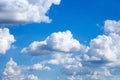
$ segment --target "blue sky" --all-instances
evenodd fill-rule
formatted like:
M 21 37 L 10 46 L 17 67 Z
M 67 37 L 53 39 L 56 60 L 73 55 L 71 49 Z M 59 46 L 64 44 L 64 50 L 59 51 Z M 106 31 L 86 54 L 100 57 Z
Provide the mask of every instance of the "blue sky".
M 120 8 L 119 10 L 120 4 L 120 0 L 99 0 L 101 1 L 95 0 L 90 1 L 88 0 L 59 0 L 35 0 L 37 1 L 29 0 L 22 0 L 24 1 L 16 0 L 11 0 L 7 1 L 5 0 L 1 0 L 0 3 L 1 8 L 0 9 L 0 26 L 1 24 L 0 33 L 0 62 L 1 60 L 0 67 L 0 80 L 15 80 L 19 78 L 21 80 L 98 80 L 96 79 L 103 80 L 116 80 L 120 79 L 119 76 L 119 68 L 120 53 L 119 49 L 120 45 L 119 46 L 120 38 Z

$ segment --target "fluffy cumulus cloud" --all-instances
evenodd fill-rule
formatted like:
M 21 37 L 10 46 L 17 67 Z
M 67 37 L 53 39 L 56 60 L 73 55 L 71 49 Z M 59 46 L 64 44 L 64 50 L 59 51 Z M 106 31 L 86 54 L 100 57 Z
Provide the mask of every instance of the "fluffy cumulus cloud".
M 28 76 L 28 80 L 40 80 L 38 77 L 32 74 Z
M 65 76 L 65 80 L 119 80 L 120 70 L 120 61 L 119 63 L 120 57 L 120 41 L 119 24 L 120 22 L 118 21 L 110 20 L 106 20 L 104 26 L 105 34 L 101 35 L 99 35 L 95 38 L 91 40 L 89 46 L 84 45 L 80 44 L 80 42 L 74 38 L 72 34 L 69 30 L 64 32 L 54 32 L 43 41 L 36 41 L 32 42 L 29 46 L 22 49 L 22 52 L 25 53 L 30 53 L 33 55 L 39 55 L 37 56 L 51 54 L 47 60 L 38 63 L 31 66 L 24 66 L 24 68 L 20 66 L 18 66 L 16 62 L 15 62 L 11 59 L 6 65 L 6 67 L 3 72 L 1 80 L 6 80 L 6 79 L 10 80 L 14 80 L 19 77 L 19 79 L 31 80 L 39 80 L 39 78 L 33 74 L 30 74 L 26 75 L 22 73 L 25 71 L 29 72 L 34 71 L 40 71 L 44 70 L 54 72 L 54 70 L 57 71 L 60 69 L 59 71 Z M 59 79 L 57 80 L 61 79 L 63 79 L 59 76 L 58 75 Z M 56 70 L 55 68 L 57 65 L 57 69 Z M 65 54 L 68 53 L 70 54 Z
M 73 67 L 67 68 L 63 68 L 65 69 L 64 72 L 69 77 L 66 79 L 71 80 L 99 80 L 97 79 L 101 80 L 105 79 L 104 80 L 110 79 L 108 80 L 119 80 L 119 76 L 118 75 L 120 74 L 118 70 L 119 68 L 120 62 L 119 64 L 120 56 L 120 44 L 119 46 L 120 40 L 120 32 L 119 34 L 120 21 L 110 20 L 106 20 L 104 25 L 104 29 L 107 34 L 99 35 L 95 38 L 90 41 L 90 44 L 88 52 L 85 52 L 87 53 L 76 55 L 81 57 L 78 58 L 82 60 L 78 62 L 81 64 L 82 64 L 82 66 L 77 68 L 71 68 Z M 75 60 L 74 64 L 76 62 Z M 78 65 L 77 63 L 76 67 Z
M 31 74 L 31 72 L 35 71 L 39 71 L 42 70 L 40 71 L 44 70 L 48 70 L 46 71 L 50 70 L 50 67 L 44 65 L 40 63 L 34 64 L 33 66 L 29 66 L 23 65 L 25 66 L 21 65 L 18 65 L 17 62 L 14 61 L 13 58 L 9 58 L 11 59 L 7 62 L 5 67 L 0 78 L 0 80 L 39 80 L 41 79 L 33 74 Z M 26 74 L 27 73 L 29 74 Z
M 91 39 L 90 46 L 89 54 L 91 57 L 91 55 L 99 58 L 103 60 L 114 61 L 118 60 L 119 59 L 120 59 L 119 55 L 120 56 L 119 52 L 120 54 L 120 45 L 118 44 L 120 41 L 120 35 L 112 33 L 106 36 L 107 35 L 100 35 L 96 38 L 92 40 Z
M 100 35 L 96 38 L 92 39 L 90 43 L 90 48 L 88 53 L 90 54 L 87 54 L 91 57 L 96 57 L 98 60 L 98 58 L 102 60 L 112 61 L 116 61 L 120 59 L 120 45 L 117 43 L 120 43 L 120 35 L 119 31 L 120 23 L 119 21 L 106 20 L 105 23 L 104 27 L 105 31 L 106 33 L 107 31 L 107 34 L 101 35 Z
M 17 23 L 15 24 L 25 23 L 36 22 L 34 23 L 46 22 L 50 22 L 51 20 L 52 19 L 48 19 L 50 18 L 46 15 L 48 11 L 53 4 L 59 5 L 60 4 L 60 0 L 34 0 L 36 1 L 32 0 L 0 0 L 0 23 L 3 24 L 13 24 Z
M 73 38 L 70 32 L 70 31 L 54 33 L 49 36 L 45 41 L 37 42 L 37 43 L 42 44 L 44 43 L 44 46 L 38 45 L 36 46 L 36 42 L 33 46 L 33 42 L 29 47 L 23 49 L 23 51 L 31 53 L 30 49 L 31 50 L 34 50 L 38 52 L 42 52 L 42 49 L 50 53 L 55 51 L 57 53 L 53 54 L 52 53 L 52 58 L 49 60 L 48 60 L 46 64 L 50 64 L 56 66 L 62 66 L 62 68 L 61 73 L 67 75 L 66 80 L 99 80 L 97 79 L 104 80 L 110 79 L 108 80 L 119 80 L 119 68 L 120 62 L 119 64 L 120 56 L 120 45 L 118 44 L 120 41 L 120 36 L 119 29 L 114 30 L 111 31 L 109 27 L 106 31 L 106 28 L 111 26 L 112 28 L 118 28 L 119 22 L 120 21 L 116 21 L 114 25 L 114 23 L 108 24 L 107 22 L 108 20 L 106 20 L 105 22 L 104 29 L 107 34 L 99 35 L 95 38 L 90 41 L 90 43 L 89 47 L 85 47 L 85 45 L 81 45 L 77 40 Z M 80 50 L 86 50 L 81 52 L 83 52 L 82 54 L 80 51 Z M 66 53 L 71 53 L 71 54 L 65 54 Z M 112 20 L 109 20 L 110 21 L 112 22 Z M 75 53 L 77 54 L 72 54 L 73 53 Z M 69 33 L 69 38 L 68 36 Z M 70 37 L 71 35 L 71 39 Z M 37 51 L 36 49 L 37 47 Z
M 38 64 L 35 64 L 31 67 L 28 68 L 28 70 L 45 70 L 50 71 L 52 69 L 48 66 L 45 66 L 45 65 L 41 63 L 36 63 Z
M 101 80 L 106 79 L 104 80 L 108 79 L 112 79 L 110 80 L 117 79 L 118 79 L 118 75 L 115 79 L 114 75 L 115 76 L 114 72 L 115 74 L 116 70 L 114 69 L 115 68 L 111 69 L 104 65 L 107 64 L 101 61 L 87 61 L 82 59 L 81 54 L 79 54 L 75 56 L 72 55 L 74 54 L 66 54 L 56 53 L 58 54 L 54 54 L 52 59 L 50 60 L 49 60 L 47 64 L 51 64 L 56 66 L 57 65 L 62 66 L 61 73 L 66 75 L 67 76 L 65 80 L 96 80 L 100 79 Z
M 23 48 L 22 52 L 25 53 L 25 52 L 30 53 L 34 55 L 41 55 L 50 54 L 56 52 L 71 53 L 75 52 L 79 52 L 80 50 L 83 51 L 87 51 L 87 47 L 86 47 L 81 44 L 80 44 L 78 40 L 74 39 L 72 33 L 68 30 L 69 31 L 61 32 L 57 32 L 53 33 L 49 36 L 43 41 L 35 41 L 31 43 L 28 47 L 24 48 Z
M 48 64 L 58 65 L 62 65 L 65 69 L 72 69 L 69 71 L 73 72 L 72 68 L 73 69 L 76 70 L 74 69 L 78 70 L 77 69 L 82 67 L 81 60 L 81 59 L 77 57 L 73 57 L 72 54 L 66 54 L 62 53 L 64 54 L 60 53 L 56 53 L 55 55 L 54 53 L 52 59 L 48 61 Z M 70 75 L 70 72 L 69 73 Z
M 114 32 L 115 33 L 120 33 L 120 21 L 112 20 L 106 20 L 105 23 L 104 28 L 105 32 L 109 33 L 113 32 L 112 33 Z
M 1 80 L 17 80 L 15 79 L 19 80 L 17 79 L 21 80 L 24 80 L 24 77 L 21 73 L 21 71 L 18 66 L 16 62 L 15 63 L 11 57 L 10 61 L 8 61 L 4 70 L 2 74 Z
M 0 54 L 5 54 L 7 50 L 11 48 L 11 44 L 15 42 L 14 36 L 13 35 L 9 33 L 9 29 L 5 28 L 1 29 L 3 28 L 0 28 Z

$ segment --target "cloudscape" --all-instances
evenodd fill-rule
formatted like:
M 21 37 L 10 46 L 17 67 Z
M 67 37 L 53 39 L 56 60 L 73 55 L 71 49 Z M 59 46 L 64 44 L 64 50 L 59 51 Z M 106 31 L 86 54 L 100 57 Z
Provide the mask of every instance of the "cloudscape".
M 120 57 L 120 13 L 119 9 L 120 5 L 120 1 L 116 0 L 104 0 L 98 1 L 92 0 L 94 1 L 84 0 L 53 0 L 1 0 L 0 3 L 0 63 L 0 80 L 120 80 L 120 61 L 119 63 Z

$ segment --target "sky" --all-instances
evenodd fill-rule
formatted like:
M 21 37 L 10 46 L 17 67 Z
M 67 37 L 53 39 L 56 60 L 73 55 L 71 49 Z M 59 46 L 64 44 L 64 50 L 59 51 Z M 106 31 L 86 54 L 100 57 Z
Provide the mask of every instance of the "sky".
M 73 0 L 25 0 L 0 0 L 0 80 L 119 80 L 120 70 L 120 39 L 120 1 L 118 0 Z

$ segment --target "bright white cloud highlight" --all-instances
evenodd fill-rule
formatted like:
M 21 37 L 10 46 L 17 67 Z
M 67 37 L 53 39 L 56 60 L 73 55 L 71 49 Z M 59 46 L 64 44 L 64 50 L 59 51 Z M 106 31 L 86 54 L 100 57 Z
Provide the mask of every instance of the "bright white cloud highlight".
M 5 28 L 1 29 L 0 27 L 0 54 L 5 54 L 7 50 L 8 50 L 12 47 L 11 46 L 13 42 L 14 44 L 15 40 L 13 35 L 9 33 L 9 29 Z
M 13 24 L 28 23 L 33 22 L 37 23 L 44 22 L 50 22 L 51 20 L 52 19 L 48 19 L 50 18 L 46 15 L 50 8 L 53 4 L 58 5 L 60 4 L 60 0 L 33 0 L 35 1 L 31 0 L 0 0 L 0 23 L 4 24 L 8 23 L 6 24 Z
M 35 41 L 30 44 L 29 47 L 23 48 L 22 52 L 24 53 L 28 52 L 26 53 L 31 53 L 33 55 L 41 55 L 50 54 L 54 52 L 59 52 L 68 53 L 79 52 L 81 50 L 86 51 L 87 49 L 86 47 L 80 44 L 78 40 L 74 39 L 72 33 L 70 31 L 67 31 L 63 32 L 57 32 L 53 33 L 49 36 L 43 41 Z

